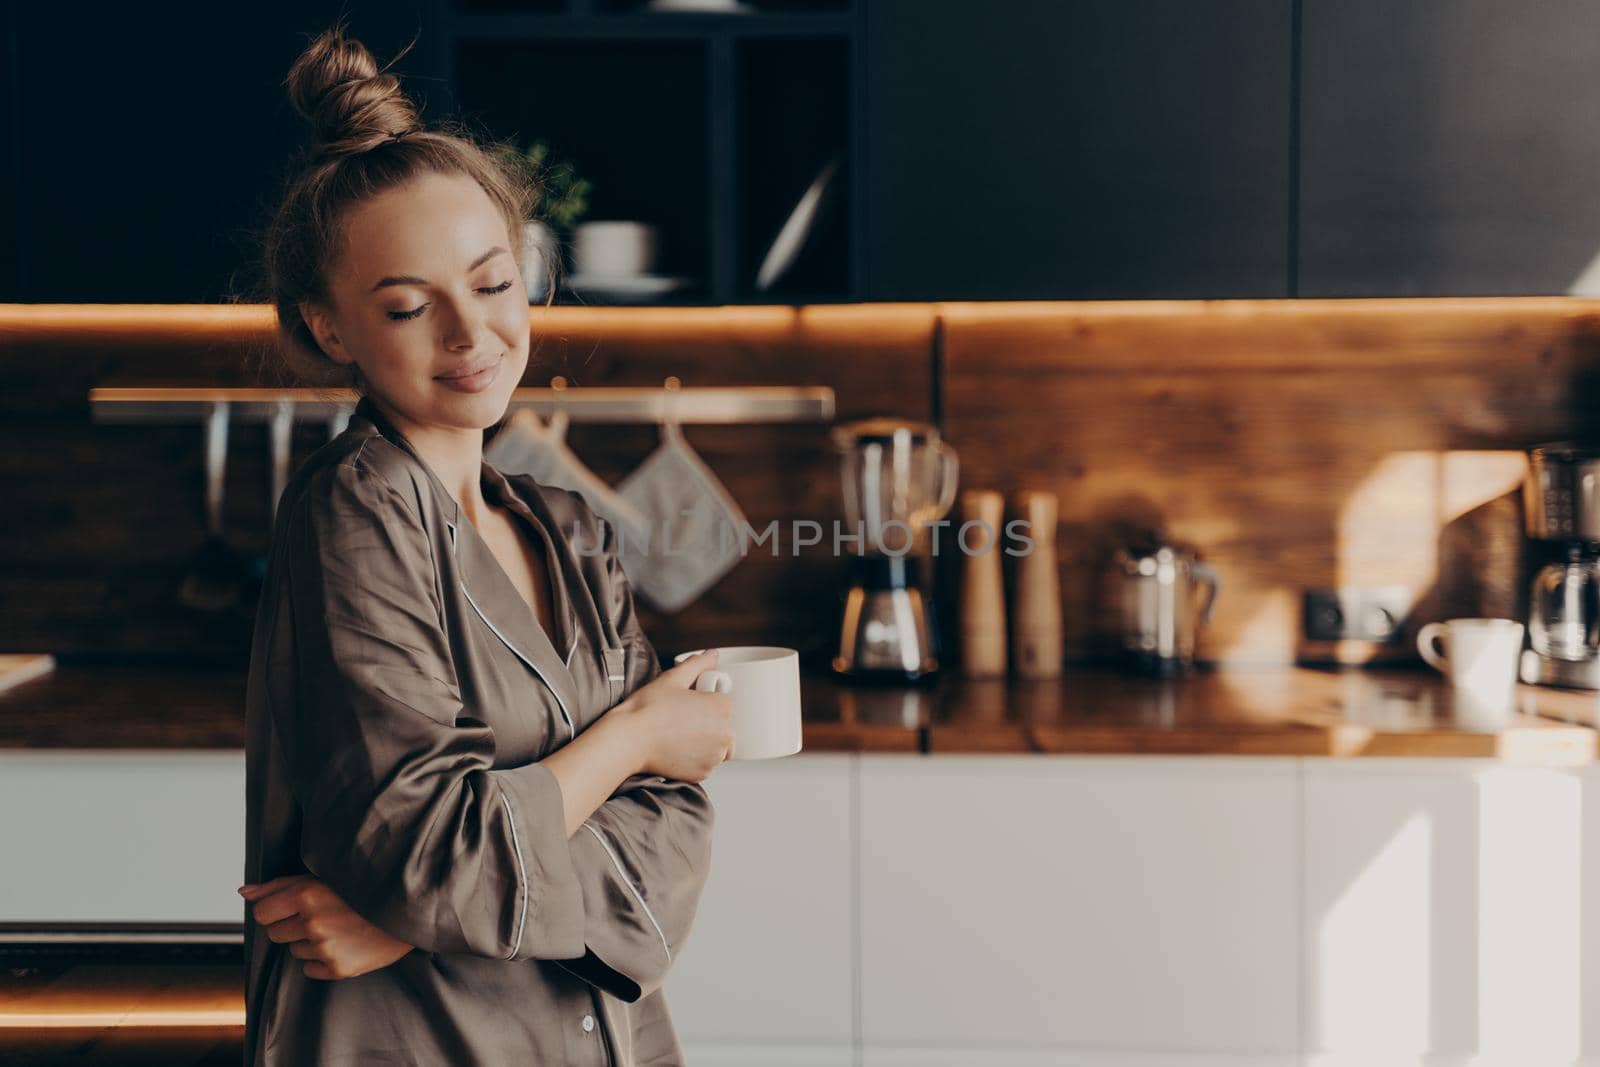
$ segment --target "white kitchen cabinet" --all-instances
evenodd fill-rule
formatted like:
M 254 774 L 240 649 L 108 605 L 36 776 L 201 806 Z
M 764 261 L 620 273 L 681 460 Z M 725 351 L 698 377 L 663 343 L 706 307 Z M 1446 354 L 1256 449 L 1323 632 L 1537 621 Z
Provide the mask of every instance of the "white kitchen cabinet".
M 244 875 L 245 760 L 243 751 L 8 750 L 0 753 L 0 922 L 124 922 L 243 923 L 244 903 L 236 891 Z
M 716 811 L 712 866 L 691 934 L 669 974 L 665 993 L 690 1062 L 705 1067 L 849 1067 L 853 1059 L 855 991 L 853 960 L 854 894 L 852 862 L 854 757 L 847 755 L 803 755 L 776 761 L 730 762 L 718 768 L 705 783 Z
M 1224 1054 L 1200 1052 L 1170 1053 L 1149 1053 L 1112 1049 L 1088 1051 L 1071 1051 L 1056 1047 L 1017 1050 L 994 1047 L 957 1046 L 940 1048 L 865 1048 L 859 1067 L 1299 1067 L 1299 1061 L 1290 1054 Z
M 1520 768 L 1481 760 L 1305 761 L 1304 1045 L 1307 1065 L 1478 1063 L 1565 1064 L 1600 1054 L 1600 932 L 1600 850 L 1600 774 L 1593 770 Z
M 865 1064 L 1282 1064 L 1297 1062 L 1298 768 L 1293 758 L 940 755 L 936 757 L 865 756 L 861 761 L 861 1021 Z

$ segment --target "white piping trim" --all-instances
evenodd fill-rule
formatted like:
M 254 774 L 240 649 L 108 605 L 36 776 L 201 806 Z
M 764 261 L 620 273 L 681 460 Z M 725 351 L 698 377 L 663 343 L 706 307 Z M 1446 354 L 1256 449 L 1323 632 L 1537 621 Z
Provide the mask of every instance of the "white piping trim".
M 521 905 L 514 947 L 506 959 L 514 959 L 519 950 L 524 928 L 528 899 L 528 883 L 513 811 L 508 799 L 502 790 L 500 796 L 510 822 L 513 847 L 516 853 L 522 894 Z
M 571 658 L 578 642 L 578 633 L 575 627 L 571 644 L 565 658 L 565 664 L 570 669 Z
M 572 718 L 559 692 L 533 661 L 525 655 L 501 633 L 499 629 L 486 617 L 473 599 L 464 582 L 459 582 L 460 588 L 479 617 L 485 622 L 501 641 L 535 672 L 555 696 L 565 722 L 569 730 L 569 739 L 575 739 L 575 730 Z
M 660 926 L 639 892 L 627 875 L 611 846 L 591 823 L 585 822 L 582 826 L 590 831 L 600 843 L 612 861 L 624 883 L 637 900 L 658 934 L 669 963 L 672 959 L 670 948 Z

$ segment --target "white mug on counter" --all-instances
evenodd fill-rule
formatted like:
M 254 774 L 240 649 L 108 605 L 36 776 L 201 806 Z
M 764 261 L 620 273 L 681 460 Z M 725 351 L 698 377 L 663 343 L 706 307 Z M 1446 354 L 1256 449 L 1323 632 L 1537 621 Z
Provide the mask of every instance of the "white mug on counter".
M 1425 661 L 1448 678 L 1453 690 L 1455 718 L 1467 728 L 1489 730 L 1502 728 L 1510 724 L 1516 711 L 1516 688 L 1525 626 L 1519 621 L 1501 618 L 1457 618 L 1442 622 L 1429 622 L 1417 634 L 1418 649 Z
M 802 723 L 798 650 L 774 646 L 718 647 L 718 667 L 701 672 L 693 685 L 693 689 L 729 693 L 734 700 L 734 750 L 732 760 L 766 759 L 796 754 L 802 747 Z M 675 664 L 707 650 L 697 649 L 675 655 Z

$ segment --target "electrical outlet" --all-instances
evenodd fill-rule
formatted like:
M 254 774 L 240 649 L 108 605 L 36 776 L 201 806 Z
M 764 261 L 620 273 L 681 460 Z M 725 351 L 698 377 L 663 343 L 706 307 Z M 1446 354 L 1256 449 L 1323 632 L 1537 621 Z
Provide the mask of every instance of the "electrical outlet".
M 1310 641 L 1362 640 L 1382 643 L 1397 640 L 1412 606 L 1412 591 L 1405 587 L 1346 587 L 1333 590 L 1307 590 L 1304 595 L 1303 627 L 1305 638 Z

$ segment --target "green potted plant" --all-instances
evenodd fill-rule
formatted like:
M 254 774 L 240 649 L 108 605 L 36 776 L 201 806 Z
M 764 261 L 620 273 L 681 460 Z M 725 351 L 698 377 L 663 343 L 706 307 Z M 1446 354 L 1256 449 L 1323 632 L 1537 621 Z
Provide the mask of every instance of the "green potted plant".
M 571 163 L 565 160 L 552 160 L 550 147 L 544 140 L 536 140 L 520 150 L 513 142 L 500 146 L 516 164 L 526 169 L 534 183 L 538 195 L 533 217 L 525 223 L 523 235 L 523 256 L 525 285 L 529 303 L 542 303 L 548 296 L 560 258 L 558 233 L 568 233 L 587 211 L 591 183 L 579 176 Z

